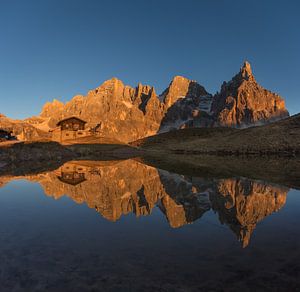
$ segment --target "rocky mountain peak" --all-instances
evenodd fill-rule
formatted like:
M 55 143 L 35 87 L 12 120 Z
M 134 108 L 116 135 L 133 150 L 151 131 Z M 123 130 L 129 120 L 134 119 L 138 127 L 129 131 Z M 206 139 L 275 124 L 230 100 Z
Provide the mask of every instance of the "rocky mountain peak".
M 117 77 L 113 77 L 109 79 L 103 82 L 105 83 L 102 84 L 109 83 L 117 83 L 121 82 L 123 85 L 123 82 L 119 79 Z
M 183 82 L 191 82 L 191 80 L 185 77 L 180 75 L 177 75 L 173 77 L 171 83 L 172 84 L 179 84 Z
M 43 106 L 42 111 L 40 115 L 42 117 L 50 117 L 55 115 L 63 109 L 64 105 L 64 103 L 54 98 L 52 102 L 48 102 Z
M 197 83 L 196 81 L 190 80 L 182 76 L 175 76 L 170 83 L 168 88 L 164 91 L 160 97 L 160 98 L 165 104 L 168 109 L 171 106 L 180 99 L 183 98 L 189 97 L 193 98 L 194 97 L 198 97 L 208 95 L 208 94 L 204 87 Z
M 140 97 L 143 93 L 144 94 L 148 95 L 150 92 L 151 88 L 153 88 L 152 86 L 148 85 L 144 85 L 140 83 L 138 83 L 138 86 L 136 88 L 136 96 Z
M 190 87 L 193 87 L 198 85 L 199 84 L 195 81 L 182 76 L 176 75 L 178 76 L 174 76 L 169 86 L 170 91 L 179 91 L 185 93 L 185 97 L 186 95 L 186 94 L 190 93 L 189 91 Z
M 255 79 L 252 73 L 252 71 L 250 63 L 247 61 L 246 60 L 240 70 L 240 75 L 242 78 L 242 79 L 254 81 Z
M 123 88 L 124 86 L 123 82 L 117 78 L 115 77 L 112 78 L 103 82 L 98 88 L 112 89 L 117 87 L 121 87 Z
M 289 114 L 285 107 L 284 101 L 280 96 L 265 89 L 257 83 L 252 73 L 250 63 L 246 61 L 241 68 L 238 74 L 237 74 L 229 81 L 222 84 L 220 93 L 218 93 L 214 96 L 212 106 L 212 111 L 217 124 L 223 126 L 233 126 L 238 127 L 264 123 L 280 119 L 289 116 Z

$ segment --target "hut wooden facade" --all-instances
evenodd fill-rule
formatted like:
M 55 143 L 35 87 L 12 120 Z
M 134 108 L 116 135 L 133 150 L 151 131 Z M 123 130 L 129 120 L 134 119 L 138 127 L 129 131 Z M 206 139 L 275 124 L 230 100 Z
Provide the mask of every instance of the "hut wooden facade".
M 60 142 L 63 142 L 69 140 L 75 140 L 84 137 L 91 136 L 91 132 L 87 129 L 85 129 L 85 126 L 86 122 L 76 117 L 70 117 L 65 119 L 64 119 L 57 123 L 57 127 L 53 130 L 52 131 L 52 140 Z

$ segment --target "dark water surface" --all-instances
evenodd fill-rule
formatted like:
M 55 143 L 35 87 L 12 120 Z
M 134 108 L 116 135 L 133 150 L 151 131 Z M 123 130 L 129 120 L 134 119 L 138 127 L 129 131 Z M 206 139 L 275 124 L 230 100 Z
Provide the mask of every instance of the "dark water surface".
M 205 178 L 180 175 L 151 167 L 134 160 L 125 161 L 95 162 L 89 161 L 69 162 L 56 170 L 32 175 L 20 176 L 7 175 L 0 177 L 0 291 L 286 291 L 300 291 L 300 192 L 284 186 L 243 177 L 221 178 Z

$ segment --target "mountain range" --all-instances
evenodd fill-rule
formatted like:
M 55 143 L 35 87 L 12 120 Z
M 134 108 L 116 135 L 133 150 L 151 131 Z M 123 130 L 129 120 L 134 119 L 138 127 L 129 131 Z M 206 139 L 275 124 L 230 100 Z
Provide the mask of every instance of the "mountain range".
M 253 74 L 249 63 L 245 62 L 238 73 L 228 82 L 224 81 L 219 92 L 214 95 L 210 94 L 204 87 L 195 81 L 179 76 L 174 77 L 167 88 L 159 96 L 153 86 L 138 84 L 135 88 L 123 84 L 121 80 L 114 78 L 106 81 L 95 89 L 89 91 L 85 96 L 79 94 L 66 103 L 56 100 L 45 104 L 39 116 L 19 121 L 9 119 L 4 116 L 0 116 L 0 128 L 12 130 L 21 140 L 36 140 L 49 137 L 49 130 L 54 129 L 59 121 L 65 118 L 75 116 L 87 122 L 86 127 L 90 128 L 99 127 L 102 136 L 112 138 L 118 141 L 127 143 L 142 138 L 177 129 L 196 127 L 211 127 L 222 126 L 238 128 L 264 124 L 290 116 L 283 100 L 280 96 L 265 89 L 258 84 Z

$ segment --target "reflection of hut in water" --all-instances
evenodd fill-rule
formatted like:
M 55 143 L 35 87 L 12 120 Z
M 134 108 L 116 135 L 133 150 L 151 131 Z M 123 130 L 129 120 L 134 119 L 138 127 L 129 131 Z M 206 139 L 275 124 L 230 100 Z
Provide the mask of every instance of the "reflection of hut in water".
M 60 181 L 74 186 L 86 181 L 85 174 L 87 170 L 86 167 L 72 163 L 67 163 L 61 167 L 58 171 L 57 176 Z
M 52 140 L 60 142 L 68 140 L 72 140 L 92 135 L 91 131 L 87 129 L 85 129 L 85 126 L 86 122 L 81 119 L 77 117 L 69 117 L 58 122 L 56 126 L 58 126 L 53 130 L 52 131 Z
M 63 182 L 74 186 L 79 184 L 85 181 L 85 175 L 84 173 L 72 172 L 62 172 L 60 177 L 59 175 L 58 178 L 58 179 Z

